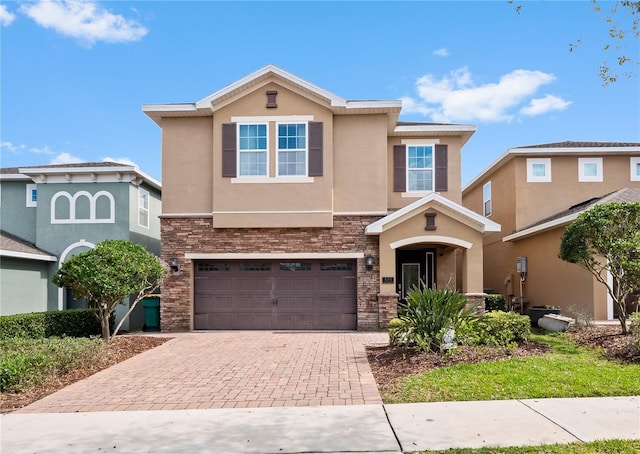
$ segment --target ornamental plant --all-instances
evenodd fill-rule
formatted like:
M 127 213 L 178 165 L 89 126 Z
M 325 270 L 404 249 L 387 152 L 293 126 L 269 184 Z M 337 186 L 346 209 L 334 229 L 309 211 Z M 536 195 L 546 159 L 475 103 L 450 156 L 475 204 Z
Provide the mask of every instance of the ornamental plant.
M 123 240 L 105 240 L 97 245 L 94 249 L 78 254 L 65 261 L 52 280 L 55 285 L 71 289 L 74 299 L 84 299 L 90 307 L 96 309 L 96 314 L 101 324 L 103 340 L 108 341 L 116 335 L 123 322 L 143 298 L 158 289 L 165 274 L 165 269 L 156 257 L 139 244 Z M 110 332 L 109 318 L 115 310 L 116 306 L 129 296 L 135 297 L 129 309 L 112 334 Z

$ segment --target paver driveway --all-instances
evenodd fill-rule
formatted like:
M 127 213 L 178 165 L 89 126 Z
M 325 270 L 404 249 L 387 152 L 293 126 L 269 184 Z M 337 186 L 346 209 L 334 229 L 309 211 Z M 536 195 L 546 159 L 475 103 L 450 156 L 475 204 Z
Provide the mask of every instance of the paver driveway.
M 381 399 L 367 360 L 364 345 L 383 344 L 388 342 L 387 333 L 329 332 L 242 332 L 201 332 L 176 334 L 172 340 L 63 389 L 24 408 L 18 412 L 61 412 L 226 408 L 328 405 L 382 404 Z

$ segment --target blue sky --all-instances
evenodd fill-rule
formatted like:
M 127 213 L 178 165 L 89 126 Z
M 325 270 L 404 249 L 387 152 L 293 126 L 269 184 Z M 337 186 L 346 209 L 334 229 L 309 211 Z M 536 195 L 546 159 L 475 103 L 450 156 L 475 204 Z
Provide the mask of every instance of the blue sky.
M 634 76 L 603 87 L 597 69 L 607 57 L 614 66 L 615 54 L 603 52 L 609 27 L 588 1 L 520 2 L 523 11 L 517 15 L 514 5 L 504 1 L 343 2 L 85 1 L 0 1 L 1 167 L 106 160 L 133 162 L 145 172 L 161 180 L 160 128 L 141 112 L 141 104 L 194 102 L 271 63 L 345 99 L 405 100 L 400 120 L 476 124 L 478 130 L 463 150 L 463 183 L 467 183 L 510 147 L 567 140 L 640 142 L 640 82 L 637 65 L 633 66 Z M 623 41 L 626 55 L 640 59 L 640 41 L 629 37 Z M 569 44 L 581 41 L 580 47 L 569 53 Z M 623 25 L 630 23 L 629 17 L 617 16 Z

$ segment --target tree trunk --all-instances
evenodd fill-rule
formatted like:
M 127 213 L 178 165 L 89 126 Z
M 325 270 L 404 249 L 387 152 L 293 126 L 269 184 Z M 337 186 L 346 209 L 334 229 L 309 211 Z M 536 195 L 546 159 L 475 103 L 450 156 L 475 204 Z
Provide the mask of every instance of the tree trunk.
M 102 337 L 105 342 L 107 342 L 110 340 L 110 336 L 109 323 L 110 313 L 106 310 L 101 308 L 99 311 L 100 315 L 100 319 L 102 331 Z

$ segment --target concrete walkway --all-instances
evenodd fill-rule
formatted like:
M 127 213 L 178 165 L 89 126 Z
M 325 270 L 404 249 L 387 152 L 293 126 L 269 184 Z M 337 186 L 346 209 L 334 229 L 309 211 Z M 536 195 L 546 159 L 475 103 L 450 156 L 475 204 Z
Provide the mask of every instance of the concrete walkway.
M 8 414 L 0 416 L 1 432 L 0 452 L 6 453 L 79 453 L 98 452 L 137 453 L 335 453 L 344 452 L 392 453 L 422 450 L 442 450 L 461 447 L 518 446 L 573 442 L 615 438 L 640 439 L 640 396 L 631 397 L 460 402 L 387 405 L 315 406 L 274 408 L 104 412 Z

